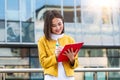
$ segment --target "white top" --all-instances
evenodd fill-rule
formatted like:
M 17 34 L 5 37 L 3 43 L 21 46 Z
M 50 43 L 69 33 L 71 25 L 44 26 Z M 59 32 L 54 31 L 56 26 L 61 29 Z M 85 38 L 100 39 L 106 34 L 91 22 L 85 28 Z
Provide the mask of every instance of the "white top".
M 58 62 L 58 77 L 53 76 L 49 75 L 45 75 L 44 80 L 74 80 L 74 77 L 70 77 L 66 76 L 64 68 L 62 64 L 62 62 Z M 58 40 L 58 38 L 64 37 L 63 36 L 64 34 L 59 35 L 51 34 L 51 38 L 55 40 Z M 57 42 L 57 44 L 59 44 L 58 41 Z

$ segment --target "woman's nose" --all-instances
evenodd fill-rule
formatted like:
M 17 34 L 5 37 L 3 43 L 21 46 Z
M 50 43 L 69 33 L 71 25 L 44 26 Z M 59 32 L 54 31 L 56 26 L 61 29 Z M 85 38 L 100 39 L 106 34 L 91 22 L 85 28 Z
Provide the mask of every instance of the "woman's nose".
M 57 25 L 56 28 L 59 29 L 60 27 L 61 26 Z

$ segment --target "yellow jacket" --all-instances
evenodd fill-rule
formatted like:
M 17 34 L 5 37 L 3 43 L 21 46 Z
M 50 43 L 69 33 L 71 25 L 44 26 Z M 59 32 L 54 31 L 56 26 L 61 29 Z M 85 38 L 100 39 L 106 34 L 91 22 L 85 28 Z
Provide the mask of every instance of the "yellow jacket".
M 38 44 L 39 58 L 40 63 L 44 70 L 44 74 L 50 74 L 48 75 L 58 76 L 58 64 L 57 66 L 58 63 L 56 59 L 55 50 L 56 40 L 50 40 L 48 41 L 45 37 L 44 35 L 43 37 L 42 37 L 38 40 Z M 78 54 L 75 58 L 75 62 L 74 65 L 71 65 L 69 61 L 67 62 L 62 62 L 63 66 L 64 66 L 65 72 L 67 76 L 73 76 L 74 74 L 74 67 L 75 69 L 78 65 Z M 67 35 L 62 36 L 64 37 L 58 39 L 58 41 L 60 45 L 61 46 L 65 46 L 67 44 L 74 43 L 74 39 Z

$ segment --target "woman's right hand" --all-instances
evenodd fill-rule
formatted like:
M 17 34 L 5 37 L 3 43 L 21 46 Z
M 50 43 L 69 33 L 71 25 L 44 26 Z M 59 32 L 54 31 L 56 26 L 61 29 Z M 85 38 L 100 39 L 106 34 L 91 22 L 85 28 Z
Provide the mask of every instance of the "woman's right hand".
M 56 50 L 56 57 L 58 57 L 58 56 L 62 50 L 64 48 L 62 46 L 58 46 L 58 48 Z

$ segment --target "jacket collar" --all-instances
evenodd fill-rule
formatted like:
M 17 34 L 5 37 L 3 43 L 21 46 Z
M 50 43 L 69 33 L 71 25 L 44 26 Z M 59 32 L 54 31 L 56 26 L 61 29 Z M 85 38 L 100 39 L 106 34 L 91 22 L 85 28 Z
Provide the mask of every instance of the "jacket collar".
M 63 34 L 58 34 L 60 35 L 55 34 L 51 34 L 51 39 L 55 40 L 59 40 L 58 39 L 63 37 L 65 35 Z

